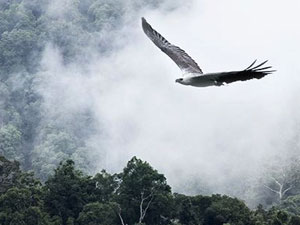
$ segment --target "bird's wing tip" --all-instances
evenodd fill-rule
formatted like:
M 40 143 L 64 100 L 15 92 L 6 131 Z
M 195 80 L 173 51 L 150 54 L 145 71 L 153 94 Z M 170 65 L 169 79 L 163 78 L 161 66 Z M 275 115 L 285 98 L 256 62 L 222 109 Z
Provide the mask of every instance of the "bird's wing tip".
M 148 28 L 151 27 L 149 23 L 148 23 L 144 17 L 141 17 L 142 22 L 142 26 L 145 32 L 146 29 L 150 29 Z
M 246 70 L 255 70 L 255 71 L 268 69 L 272 67 L 271 66 L 262 68 L 262 66 L 268 62 L 268 60 L 263 61 L 263 62 L 258 65 L 256 65 L 254 64 L 258 61 L 256 59 L 252 64 L 245 69 Z

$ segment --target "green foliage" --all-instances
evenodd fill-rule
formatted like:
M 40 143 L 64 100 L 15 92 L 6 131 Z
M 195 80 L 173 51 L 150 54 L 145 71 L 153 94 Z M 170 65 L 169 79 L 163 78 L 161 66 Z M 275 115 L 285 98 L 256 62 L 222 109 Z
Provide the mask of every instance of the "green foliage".
M 15 161 L 13 162 L 11 162 L 2 156 L 0 156 L 0 183 L 1 181 L 0 190 L 0 194 L 4 193 L 9 189 L 14 186 L 18 183 L 18 179 L 21 173 L 20 169 L 19 168 L 19 163 Z
M 190 225 L 197 224 L 201 224 L 203 220 L 203 216 L 206 209 L 210 206 L 211 202 L 211 201 L 210 197 L 206 196 L 199 196 L 191 197 L 180 194 L 175 193 L 174 195 L 175 199 L 174 200 L 176 208 L 176 210 L 175 217 L 179 219 L 178 220 L 180 224 Z
M 83 175 L 81 171 L 75 169 L 73 161 L 69 160 L 68 159 L 65 163 L 61 163 L 55 171 L 54 175 L 45 183 L 45 206 L 51 216 L 61 216 L 63 224 L 71 223 L 71 218 L 77 218 L 84 205 L 86 204 L 88 199 L 87 192 L 88 185 L 90 177 Z
M 14 72 L 18 72 L 24 69 L 27 70 L 32 71 L 34 64 L 31 60 L 34 55 L 36 51 L 40 51 L 42 40 L 41 42 L 42 32 L 39 28 L 39 21 L 33 16 L 32 11 L 25 8 L 23 4 L 16 4 L 11 4 L 4 10 L 0 11 L 0 17 L 2 22 L 0 24 L 0 32 L 1 36 L 0 43 L 0 67 L 2 72 L 10 73 Z
M 7 159 L 1 156 L 0 157 L 0 179 L 1 183 L 0 188 L 0 194 L 4 193 L 8 190 L 13 187 L 24 189 L 28 188 L 29 189 L 35 193 L 36 191 L 40 190 L 41 184 L 39 181 L 34 178 L 34 173 L 22 172 L 19 167 L 19 163 L 15 161 L 13 162 L 8 161 Z
M 108 204 L 96 202 L 86 204 L 83 209 L 80 213 L 78 218 L 77 221 L 79 225 L 95 225 L 93 224 L 102 225 L 112 225 L 117 224 L 119 223 L 117 215 L 115 211 L 114 206 L 113 204 Z
M 43 143 L 35 148 L 32 155 L 33 161 L 33 170 L 38 171 L 37 174 L 41 179 L 45 180 L 50 173 L 50 171 L 53 171 L 60 161 L 70 158 L 73 153 L 75 152 L 76 148 L 74 141 L 71 136 L 64 132 L 59 132 L 55 133 L 51 133 L 46 136 L 44 143 Z M 43 163 L 47 160 L 47 164 Z
M 0 206 L 1 210 L 0 217 L 0 223 L 4 225 L 19 224 L 39 224 L 43 225 L 50 224 L 48 214 L 42 211 L 43 205 L 42 198 L 43 192 L 42 194 L 41 186 L 37 184 L 33 185 L 35 186 L 29 185 L 31 186 L 15 187 L 11 188 L 4 193 L 0 197 Z
M 1 189 L 0 196 L 0 208 L 3 209 L 3 212 L 14 212 L 18 213 L 23 210 L 28 210 L 28 217 L 30 217 L 31 213 L 36 212 L 35 207 L 39 207 L 43 205 L 42 204 L 41 198 L 43 194 L 42 187 L 41 183 L 35 179 L 33 173 L 25 173 L 19 170 L 19 165 L 16 161 L 12 163 L 2 158 L 0 164 L 1 165 L 0 169 L 1 173 L 0 172 L 1 185 Z
M 172 194 L 164 176 L 154 169 L 147 163 L 135 157 L 131 159 L 121 173 L 112 175 L 104 171 L 92 177 L 84 175 L 80 170 L 76 169 L 73 161 L 69 160 L 60 163 L 54 171 L 54 175 L 47 180 L 44 185 L 33 177 L 33 173 L 25 173 L 20 171 L 18 162 L 11 163 L 2 157 L 0 161 L 0 180 L 7 184 L 0 192 L 0 224 L 6 225 L 17 224 L 62 225 L 110 225 L 125 224 L 148 225 L 154 224 L 169 225 L 222 225 L 226 224 L 235 225 L 300 225 L 300 219 L 298 209 L 298 197 L 288 198 L 281 206 L 267 210 L 260 205 L 255 211 L 251 211 L 241 200 L 227 196 L 216 195 L 208 196 L 187 196 L 180 194 Z M 8 181 L 3 180 L 6 176 L 14 177 Z
M 292 215 L 283 210 L 275 209 L 277 208 L 273 207 L 269 210 L 267 211 L 263 209 L 261 205 L 259 205 L 257 209 L 257 210 L 252 213 L 252 219 L 255 225 L 295 225 L 299 224 L 300 218 L 299 216 Z
M 143 209 L 148 211 L 143 221 L 147 224 L 160 224 L 164 219 L 161 218 L 168 218 L 170 214 L 170 203 L 172 199 L 171 196 L 171 189 L 169 185 L 167 185 L 166 179 L 163 174 L 160 174 L 149 165 L 148 163 L 134 157 L 129 162 L 121 174 L 119 174 L 120 186 L 117 191 L 117 201 L 120 205 L 126 223 L 131 224 L 138 222 L 141 216 L 140 209 L 141 203 Z M 149 209 L 146 208 L 149 203 Z
M 175 197 L 177 216 L 181 224 L 185 224 L 189 225 L 196 224 L 202 224 L 207 225 L 214 224 L 216 225 L 225 223 L 229 223 L 233 225 L 246 224 L 252 224 L 251 219 L 251 212 L 243 202 L 235 198 L 231 198 L 227 196 L 216 195 L 212 195 L 211 197 L 201 195 L 192 197 L 176 194 Z
M 93 178 L 93 182 L 95 183 L 95 191 L 94 189 L 95 197 L 95 201 L 98 201 L 102 203 L 106 203 L 112 201 L 113 201 L 115 192 L 117 190 L 118 186 L 117 176 L 116 175 L 112 175 L 108 173 L 104 170 L 102 170 L 101 173 L 97 173 Z
M 292 216 L 290 220 L 289 225 L 300 225 L 300 217 L 298 216 Z
M 99 30 L 100 30 L 104 28 L 112 28 L 118 25 L 117 21 L 120 21 L 120 19 L 125 12 L 124 11 L 125 7 L 121 0 L 113 1 L 98 0 L 93 2 L 90 6 L 88 10 L 89 20 L 92 22 L 91 27 L 93 27 Z M 111 27 L 106 27 L 108 26 L 113 26 Z
M 14 126 L 9 124 L 0 128 L 0 155 L 2 155 L 10 159 L 23 160 L 22 153 L 18 152 L 18 151 L 22 150 L 20 149 L 21 141 L 21 132 Z
M 286 199 L 283 201 L 281 203 L 278 207 L 280 209 L 282 209 L 286 211 L 295 215 L 300 215 L 300 195 L 294 195 L 296 196 L 291 196 Z
M 227 196 L 213 195 L 212 198 L 212 203 L 210 207 L 209 208 L 214 214 L 214 219 L 220 221 L 222 225 L 222 223 L 227 222 L 233 225 L 244 224 L 244 225 L 251 224 L 250 219 L 250 211 L 245 204 L 241 201 L 235 198 L 231 198 Z

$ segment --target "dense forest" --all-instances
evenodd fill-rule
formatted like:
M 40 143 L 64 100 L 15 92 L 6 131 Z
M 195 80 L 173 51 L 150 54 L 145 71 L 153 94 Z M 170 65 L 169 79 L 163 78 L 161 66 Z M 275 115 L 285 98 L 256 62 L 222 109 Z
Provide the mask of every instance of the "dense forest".
M 134 157 L 128 163 L 121 173 L 111 174 L 104 170 L 99 173 L 99 167 L 95 158 L 95 148 L 100 149 L 101 145 L 94 146 L 89 144 L 95 133 L 107 135 L 87 103 L 80 107 L 65 106 L 52 100 L 50 93 L 43 91 L 48 84 L 46 77 L 61 75 L 46 69 L 43 56 L 50 48 L 59 51 L 63 66 L 80 65 L 80 71 L 88 71 L 86 65 L 91 61 L 111 54 L 123 46 L 119 31 L 133 22 L 132 15 L 147 10 L 161 8 L 167 12 L 175 9 L 176 5 L 164 4 L 167 0 L 163 1 L 153 0 L 70 0 L 60 1 L 42 0 L 0 0 L 0 224 L 149 224 L 229 224 L 258 224 L 275 225 L 284 224 L 295 225 L 300 224 L 300 158 L 298 153 L 298 134 L 289 144 L 288 149 L 292 149 L 289 154 L 266 161 L 260 177 L 243 181 L 244 189 L 235 191 L 246 203 L 239 199 L 217 194 L 206 196 L 207 192 L 200 188 L 196 180 L 191 179 L 190 185 L 198 195 L 189 196 L 172 192 L 164 175 L 152 168 L 148 163 Z
M 18 162 L 11 162 L 1 156 L 0 161 L 0 177 L 1 181 L 0 198 L 0 223 L 4 225 L 19 224 L 63 224 L 69 225 L 73 224 L 84 225 L 144 224 L 155 225 L 159 224 L 190 225 L 200 224 L 207 225 L 297 225 L 300 223 L 299 211 L 300 213 L 299 196 L 289 197 L 277 206 L 265 211 L 260 204 L 255 210 L 250 210 L 242 200 L 224 195 L 201 196 L 203 195 L 187 196 L 182 194 L 172 193 L 171 188 L 167 183 L 165 176 L 154 169 L 146 162 L 134 157 L 128 162 L 122 172 L 115 174 L 109 174 L 104 170 L 92 176 L 88 176 L 76 168 L 73 160 L 68 160 L 60 163 L 58 167 L 54 170 L 54 174 L 47 179 L 45 183 L 35 179 L 32 173 L 27 173 L 20 170 Z

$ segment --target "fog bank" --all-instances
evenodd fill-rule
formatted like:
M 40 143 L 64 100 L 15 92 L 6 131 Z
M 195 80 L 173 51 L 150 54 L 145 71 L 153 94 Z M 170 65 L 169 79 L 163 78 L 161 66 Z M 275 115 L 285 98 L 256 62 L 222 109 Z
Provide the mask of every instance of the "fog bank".
M 98 171 L 104 168 L 111 172 L 119 172 L 131 157 L 136 156 L 148 162 L 166 176 L 174 191 L 192 194 L 203 193 L 207 194 L 216 192 L 238 196 L 247 199 L 246 192 L 256 178 L 260 176 L 261 170 L 265 163 L 282 154 L 287 155 L 300 149 L 288 147 L 291 141 L 298 143 L 297 137 L 299 117 L 299 66 L 298 62 L 300 47 L 298 43 L 300 32 L 297 28 L 300 17 L 297 11 L 300 3 L 294 0 L 287 3 L 268 0 L 263 2 L 257 0 L 244 2 L 238 1 L 201 0 L 185 3 L 179 2 L 177 8 L 170 10 L 170 2 L 160 8 L 145 9 L 135 14 L 128 14 L 127 22 L 120 29 L 108 30 L 100 35 L 114 35 L 111 45 L 120 46 L 108 54 L 101 54 L 95 51 L 90 61 L 84 64 L 76 63 L 64 64 L 59 50 L 49 44 L 43 55 L 40 89 L 45 101 L 44 105 L 49 117 L 58 116 L 65 116 L 84 109 L 91 110 L 95 119 L 95 131 L 85 143 L 92 148 L 91 154 Z M 140 16 L 145 17 L 151 25 L 172 43 L 181 47 L 196 60 L 204 72 L 225 71 L 244 69 L 256 59 L 262 61 L 267 59 L 277 72 L 262 79 L 235 83 L 222 87 L 197 88 L 180 85 L 174 81 L 181 76 L 181 72 L 174 63 L 155 46 L 144 34 L 141 28 Z

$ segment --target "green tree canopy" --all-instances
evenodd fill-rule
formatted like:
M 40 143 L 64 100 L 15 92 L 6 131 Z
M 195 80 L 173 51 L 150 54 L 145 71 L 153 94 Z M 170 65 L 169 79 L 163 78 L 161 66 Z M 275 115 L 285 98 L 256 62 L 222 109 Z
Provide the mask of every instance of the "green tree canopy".
M 9 159 L 22 160 L 23 160 L 22 153 L 18 152 L 22 149 L 20 149 L 21 141 L 21 132 L 14 126 L 9 124 L 0 128 L 0 154 L 3 155 Z
M 63 224 L 66 224 L 69 218 L 77 218 L 84 206 L 88 201 L 88 189 L 89 181 L 90 177 L 85 175 L 74 167 L 74 163 L 72 160 L 68 160 L 65 162 L 60 164 L 55 171 L 54 175 L 47 180 L 45 184 L 45 206 L 51 216 L 58 216 L 62 218 Z
M 131 224 L 144 222 L 147 224 L 161 224 L 164 220 L 168 220 L 170 213 L 170 207 L 172 200 L 170 186 L 167 184 L 166 179 L 163 174 L 158 173 L 158 171 L 153 169 L 148 163 L 134 157 L 128 162 L 127 165 L 119 175 L 120 182 L 120 186 L 117 191 L 116 201 L 120 204 L 121 215 L 123 216 L 125 223 Z
M 86 204 L 83 209 L 80 213 L 78 218 L 77 221 L 79 225 L 112 225 L 119 224 L 119 221 L 117 215 L 115 211 L 115 205 L 107 203 L 94 202 L 92 203 Z

